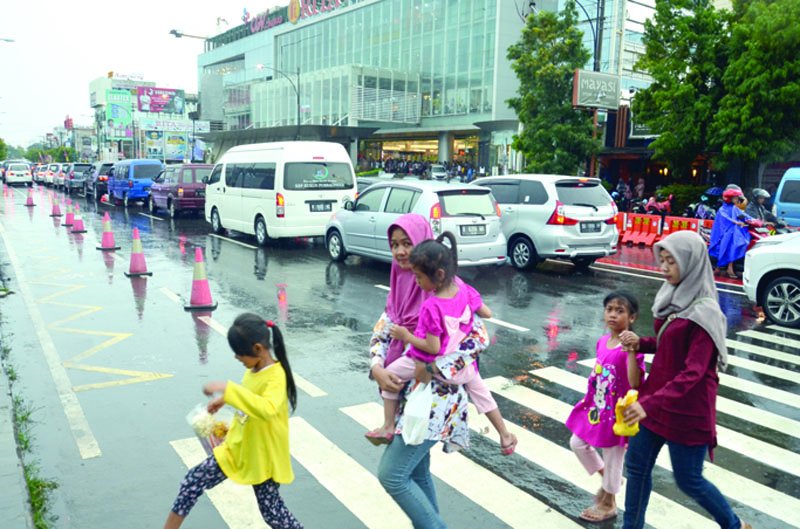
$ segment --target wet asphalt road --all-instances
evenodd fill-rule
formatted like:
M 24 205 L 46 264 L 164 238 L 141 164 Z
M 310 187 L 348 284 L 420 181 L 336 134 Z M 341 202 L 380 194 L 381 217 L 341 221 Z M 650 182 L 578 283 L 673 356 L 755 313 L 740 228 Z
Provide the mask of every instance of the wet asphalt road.
M 36 208 L 24 208 L 25 191 L 2 197 L 2 271 L 8 286 L 18 294 L 3 301 L 5 326 L 12 331 L 12 360 L 19 368 L 21 393 L 36 406 L 36 448 L 43 474 L 60 482 L 53 507 L 60 529 L 161 527 L 187 466 L 193 433 L 183 418 L 194 405 L 204 401 L 200 385 L 214 379 L 240 379 L 242 372 L 221 333 L 239 312 L 254 311 L 282 326 L 294 371 L 306 381 L 292 427 L 295 482 L 281 489 L 289 506 L 309 528 L 405 527 L 397 516 L 392 518 L 374 476 L 381 450 L 363 441 L 360 420 L 377 426 L 377 393 L 366 376 L 370 328 L 384 307 L 390 266 L 352 256 L 343 264 L 330 262 L 321 241 L 287 240 L 259 249 L 252 238 L 230 233 L 231 240 L 213 237 L 201 215 L 171 219 L 146 217 L 141 206 L 126 210 L 77 198 L 88 233 L 76 236 L 49 216 L 51 191 L 35 191 Z M 461 270 L 461 276 L 480 291 L 496 318 L 512 326 L 489 324 L 494 346 L 482 356 L 481 373 L 491 384 L 506 420 L 522 429 L 518 454 L 503 458 L 492 435 L 473 432 L 473 447 L 462 455 L 441 457 L 441 463 L 458 474 L 454 477 L 434 465 L 441 510 L 451 528 L 590 527 L 576 516 L 589 502 L 600 480 L 586 477 L 568 449 L 568 432 L 563 426 L 562 411 L 579 400 L 597 340 L 603 332 L 601 299 L 611 290 L 623 288 L 637 293 L 643 310 L 636 327 L 642 334 L 653 327 L 649 309 L 660 283 L 656 279 L 595 270 L 581 275 L 568 264 L 548 262 L 532 273 L 520 273 L 510 267 Z M 714 468 L 735 508 L 758 528 L 800 527 L 800 405 L 800 335 L 757 325 L 745 299 L 735 288 L 719 297 L 730 323 L 729 338 L 746 346 L 730 352 L 743 360 L 730 368 L 719 395 L 732 405 L 719 411 L 718 424 L 731 434 L 721 435 Z M 660 467 L 654 475 L 656 492 L 672 502 L 652 506 L 650 527 L 715 527 L 710 521 L 696 522 L 699 509 L 676 490 L 668 470 Z M 203 497 L 184 526 L 198 528 L 247 527 L 239 489 L 212 501 Z M 203 248 L 211 291 L 219 308 L 211 314 L 186 313 L 181 306 L 190 296 L 195 247 Z M 126 278 L 133 226 L 140 230 L 151 279 L 135 281 Z M 109 254 L 95 250 L 102 235 L 101 214 L 110 212 L 119 251 Z M 764 334 L 739 335 L 754 328 Z M 595 527 L 615 527 L 613 521 Z

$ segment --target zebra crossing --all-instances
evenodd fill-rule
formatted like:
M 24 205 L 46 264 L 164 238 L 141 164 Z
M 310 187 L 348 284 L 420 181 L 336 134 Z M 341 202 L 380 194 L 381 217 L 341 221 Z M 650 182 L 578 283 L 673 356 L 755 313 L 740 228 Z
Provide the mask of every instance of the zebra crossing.
M 730 372 L 721 374 L 722 394 L 717 399 L 719 447 L 749 461 L 745 470 L 729 462 L 705 463 L 705 474 L 733 504 L 736 511 L 756 527 L 800 528 L 800 393 L 800 331 L 772 326 L 756 330 L 745 330 L 728 340 Z M 378 483 L 375 459 L 345 448 L 353 439 L 343 439 L 344 431 L 355 437 L 381 421 L 382 407 L 375 398 L 362 403 L 338 407 L 328 420 L 348 423 L 333 433 L 317 420 L 299 416 L 290 418 L 292 459 L 315 479 L 313 486 L 333 497 L 366 529 L 410 529 L 409 521 Z M 502 376 L 487 377 L 485 381 L 502 406 L 525 411 L 506 415 L 509 429 L 519 440 L 515 455 L 508 459 L 515 465 L 537 467 L 564 485 L 592 497 L 600 480 L 585 473 L 564 441 L 551 438 L 554 425 L 563 424 L 573 405 L 585 391 L 587 375 L 595 360 L 577 361 L 576 371 L 552 365 L 529 370 L 530 378 L 524 382 Z M 481 454 L 477 448 L 462 453 L 446 454 L 435 448 L 431 452 L 431 472 L 439 482 L 449 486 L 446 493 L 459 496 L 450 502 L 470 502 L 498 520 L 498 527 L 572 529 L 586 526 L 575 511 L 563 508 L 563 503 L 517 486 L 503 470 L 481 464 Z M 716 523 L 684 496 L 666 479 L 657 480 L 647 515 L 648 526 L 657 529 L 700 529 L 717 527 Z M 261 519 L 250 488 L 227 483 L 208 493 L 208 498 L 230 529 L 267 527 Z M 470 406 L 469 423 L 475 439 L 481 438 L 496 446 L 499 442 L 487 419 Z M 188 468 L 205 456 L 196 439 L 183 439 L 170 443 Z M 663 478 L 672 472 L 667 450 L 660 452 L 656 470 Z M 550 423 L 550 429 L 522 426 L 523 414 L 530 414 Z M 624 489 L 616 499 L 620 509 L 624 504 Z M 302 521 L 302 509 L 295 512 Z

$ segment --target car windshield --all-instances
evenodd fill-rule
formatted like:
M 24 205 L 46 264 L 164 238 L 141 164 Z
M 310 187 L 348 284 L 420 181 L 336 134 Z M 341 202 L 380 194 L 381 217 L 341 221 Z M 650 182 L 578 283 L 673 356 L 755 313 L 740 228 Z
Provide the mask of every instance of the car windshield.
M 145 164 L 143 165 L 134 165 L 133 170 L 133 179 L 154 179 L 160 173 L 162 169 L 160 164 Z
M 194 183 L 202 183 L 204 178 L 208 178 L 210 176 L 212 169 L 210 168 L 195 168 L 194 170 L 195 178 Z
M 286 190 L 339 190 L 352 189 L 354 184 L 354 177 L 353 172 L 349 164 L 345 163 L 307 162 L 303 163 L 287 163 L 285 167 L 284 186 Z
M 496 214 L 495 208 L 489 190 L 473 190 L 461 189 L 463 190 L 443 191 L 438 193 L 443 209 L 444 214 L 451 216 L 456 216 L 460 215 L 469 216 L 487 216 Z
M 19 164 L 13 164 L 9 166 L 9 170 L 12 171 L 25 171 L 29 170 L 28 166 L 27 165 Z
M 556 187 L 558 199 L 562 204 L 572 206 L 583 206 L 595 208 L 603 206 L 608 206 L 611 202 L 610 197 L 601 185 L 596 181 L 582 181 L 578 179 L 574 181 L 562 182 L 556 182 Z
M 79 172 L 85 172 L 91 169 L 91 165 L 89 164 L 75 164 L 73 168 L 74 171 Z

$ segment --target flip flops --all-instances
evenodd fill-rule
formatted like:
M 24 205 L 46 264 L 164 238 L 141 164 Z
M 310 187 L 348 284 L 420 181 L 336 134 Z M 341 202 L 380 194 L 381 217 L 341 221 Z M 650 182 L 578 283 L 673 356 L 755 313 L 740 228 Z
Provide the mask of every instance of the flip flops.
M 502 454 L 507 456 L 512 455 L 515 451 L 518 441 L 516 437 L 512 433 L 512 440 L 509 444 L 503 445 L 501 442 L 501 450 Z
M 607 512 L 600 511 L 597 504 L 587 508 L 579 515 L 579 519 L 591 522 L 598 523 L 615 518 L 618 514 L 616 508 Z
M 365 438 L 371 443 L 376 446 L 387 445 L 391 443 L 393 439 L 394 435 L 393 433 L 387 433 L 383 434 L 376 431 L 369 431 L 365 434 Z

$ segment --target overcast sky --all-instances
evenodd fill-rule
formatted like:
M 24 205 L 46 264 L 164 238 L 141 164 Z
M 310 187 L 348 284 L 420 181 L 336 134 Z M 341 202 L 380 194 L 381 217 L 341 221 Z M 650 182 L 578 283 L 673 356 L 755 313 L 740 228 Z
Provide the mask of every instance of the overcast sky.
M 73 117 L 76 126 L 92 124 L 93 112 L 89 104 L 89 83 L 110 71 L 139 74 L 159 87 L 183 89 L 191 93 L 197 93 L 197 55 L 203 51 L 203 41 L 189 38 L 177 39 L 168 33 L 173 29 L 200 36 L 212 36 L 240 24 L 245 6 L 253 17 L 269 8 L 288 4 L 288 0 L 266 0 L 245 2 L 172 0 L 138 0 L 134 2 L 112 2 L 96 0 L 2 0 L 0 7 L 0 38 L 15 39 L 12 43 L 0 42 L 0 135 L 9 145 L 26 147 L 62 124 L 66 115 Z M 226 19 L 230 25 L 217 25 L 217 16 Z

